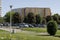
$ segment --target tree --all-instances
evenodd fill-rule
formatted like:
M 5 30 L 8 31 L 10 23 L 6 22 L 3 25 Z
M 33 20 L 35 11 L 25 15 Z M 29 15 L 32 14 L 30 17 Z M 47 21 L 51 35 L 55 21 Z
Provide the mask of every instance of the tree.
M 55 35 L 57 31 L 57 25 L 56 21 L 49 21 L 47 25 L 47 32 L 51 35 Z
M 11 13 L 11 16 L 13 16 L 15 12 L 9 12 L 8 11 L 4 17 L 5 22 L 10 22 L 10 13 Z
M 43 17 L 42 24 L 46 24 L 46 19 L 44 18 Z
M 60 17 L 59 15 L 59 19 L 60 21 Z
M 52 21 L 52 17 L 51 16 L 47 16 L 46 18 L 46 22 L 50 21 L 51 19 Z
M 21 23 L 22 22 L 21 19 L 22 21 L 20 14 L 18 12 L 14 12 L 16 13 L 12 16 L 13 23 Z
M 59 25 L 60 23 L 60 16 L 57 12 L 56 14 L 52 15 L 54 21 L 56 21 Z
M 58 21 L 58 17 L 59 16 L 56 15 L 52 16 L 54 21 Z
M 22 22 L 28 23 L 28 18 L 26 17 L 28 16 L 24 17 L 24 21 Z
M 0 23 L 3 23 L 4 22 L 4 18 L 2 17 L 0 17 Z
M 52 19 L 58 23 L 59 19 L 59 15 L 57 14 L 54 14 L 52 17 L 54 18 Z
M 58 24 L 60 24 L 60 16 L 59 14 Z
M 35 23 L 36 19 L 35 21 L 35 17 L 34 14 L 30 12 L 30 14 L 29 12 L 27 16 L 28 22 L 28 23 L 33 24 L 31 23 Z
M 41 18 L 39 14 L 37 15 L 36 16 L 36 24 L 40 24 L 41 22 Z

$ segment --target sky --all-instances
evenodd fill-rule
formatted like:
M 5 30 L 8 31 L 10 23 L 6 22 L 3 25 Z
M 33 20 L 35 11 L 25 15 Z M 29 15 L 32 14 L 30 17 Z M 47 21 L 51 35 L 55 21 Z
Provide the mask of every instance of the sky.
M 18 8 L 31 7 L 35 7 L 46 8 L 44 7 L 49 8 L 50 8 L 52 13 L 52 15 L 56 13 L 60 14 L 60 0 L 1 0 L 2 2 L 2 12 L 1 16 L 3 16 L 7 13 L 6 12 L 10 11 L 10 7 L 8 6 L 12 5 L 13 6 L 12 9 Z

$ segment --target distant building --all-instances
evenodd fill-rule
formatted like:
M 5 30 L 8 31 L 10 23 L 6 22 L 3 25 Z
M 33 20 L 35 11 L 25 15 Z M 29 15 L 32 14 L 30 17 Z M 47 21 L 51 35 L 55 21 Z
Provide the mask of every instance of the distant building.
M 0 18 L 1 16 L 1 12 L 2 14 L 1 9 L 1 0 L 0 1 Z
M 35 14 L 33 15 L 35 15 L 39 14 L 41 17 L 45 17 L 49 15 L 51 16 L 51 12 L 50 8 L 39 8 L 31 7 L 27 7 L 25 8 L 21 8 L 13 9 L 12 11 L 20 13 L 20 14 L 22 17 L 27 16 L 27 14 L 31 12 Z

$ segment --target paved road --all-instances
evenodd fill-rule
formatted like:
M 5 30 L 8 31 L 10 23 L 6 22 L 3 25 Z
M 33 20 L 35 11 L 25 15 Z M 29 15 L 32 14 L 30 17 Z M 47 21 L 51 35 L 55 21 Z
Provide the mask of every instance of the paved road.
M 9 28 L 2 27 L 4 28 L 0 28 L 1 30 L 5 30 L 11 32 L 12 32 L 13 29 Z M 21 32 L 23 30 L 18 29 L 14 29 L 15 32 Z

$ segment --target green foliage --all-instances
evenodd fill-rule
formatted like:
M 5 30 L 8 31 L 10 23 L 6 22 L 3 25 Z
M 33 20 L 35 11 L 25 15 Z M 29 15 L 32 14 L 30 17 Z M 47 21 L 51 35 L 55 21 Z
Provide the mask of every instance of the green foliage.
M 4 22 L 4 18 L 2 17 L 0 17 L 0 23 L 3 23 Z
M 59 15 L 59 19 L 60 21 L 60 17 Z
M 58 20 L 57 23 L 60 24 L 60 20 Z
M 52 17 L 51 16 L 47 16 L 46 18 L 46 22 L 50 21 L 51 19 L 52 21 Z
M 56 21 L 49 21 L 47 25 L 47 32 L 51 35 L 55 35 L 57 31 L 57 25 Z
M 59 16 L 55 15 L 53 16 L 53 20 L 57 22 L 58 21 L 58 17 Z
M 24 21 L 22 22 L 28 23 L 28 18 L 26 17 L 24 17 Z
M 41 18 L 39 14 L 37 15 L 36 16 L 36 24 L 40 24 L 41 22 Z
M 10 22 L 10 13 L 11 13 L 12 21 L 12 23 L 21 23 L 22 21 L 21 22 L 21 17 L 19 13 L 18 12 L 7 12 L 5 16 L 4 15 L 5 22 Z
M 11 18 L 13 16 L 15 12 L 9 12 L 8 11 L 4 17 L 5 22 L 10 22 L 10 13 L 11 13 Z
M 36 19 L 35 21 L 35 17 L 34 14 L 30 12 L 30 14 L 29 12 L 27 16 L 28 22 L 28 23 L 33 24 L 31 23 L 35 23 Z
M 52 16 L 54 21 L 55 21 L 59 24 L 60 24 L 59 19 L 59 15 L 57 14 L 55 14 Z
M 42 22 L 42 24 L 46 24 L 46 19 L 43 19 Z
M 21 22 L 21 17 L 19 13 L 18 12 L 14 12 L 16 13 L 12 16 L 13 23 L 21 23 L 22 21 Z

